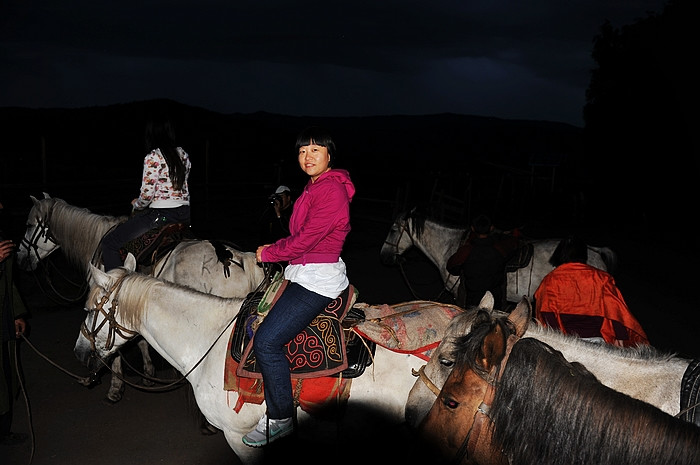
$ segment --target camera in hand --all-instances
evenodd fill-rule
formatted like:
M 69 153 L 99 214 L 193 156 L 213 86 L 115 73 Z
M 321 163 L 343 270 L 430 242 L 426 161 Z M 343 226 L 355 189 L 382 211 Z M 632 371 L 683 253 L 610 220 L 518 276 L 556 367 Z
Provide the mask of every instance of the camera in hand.
M 271 195 L 270 195 L 268 199 L 273 206 L 276 202 L 282 203 L 282 199 L 280 194 L 275 193 Z

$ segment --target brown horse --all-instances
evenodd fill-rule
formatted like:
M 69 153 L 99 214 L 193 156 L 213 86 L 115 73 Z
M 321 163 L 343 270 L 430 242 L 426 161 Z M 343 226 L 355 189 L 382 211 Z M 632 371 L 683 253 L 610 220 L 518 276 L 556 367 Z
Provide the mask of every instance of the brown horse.
M 651 405 L 604 386 L 581 364 L 568 362 L 560 353 L 547 344 L 532 338 L 521 338 L 530 317 L 530 308 L 521 306 L 508 317 L 493 318 L 488 312 L 479 312 L 470 334 L 459 339 L 456 363 L 432 408 L 417 430 L 429 449 L 450 463 L 505 464 L 524 464 L 543 463 L 555 465 L 586 464 L 700 464 L 700 427 L 672 416 Z

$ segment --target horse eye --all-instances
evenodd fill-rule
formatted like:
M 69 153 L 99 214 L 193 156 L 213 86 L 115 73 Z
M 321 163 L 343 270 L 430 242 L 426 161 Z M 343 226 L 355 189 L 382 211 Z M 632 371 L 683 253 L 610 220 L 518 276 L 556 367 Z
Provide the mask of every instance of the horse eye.
M 443 400 L 443 404 L 448 408 L 453 410 L 459 407 L 460 403 L 457 401 L 453 399 L 446 398 L 444 399 Z
M 444 359 L 440 359 L 439 362 L 442 366 L 448 367 L 448 368 L 453 366 L 455 361 L 447 359 L 442 358 Z

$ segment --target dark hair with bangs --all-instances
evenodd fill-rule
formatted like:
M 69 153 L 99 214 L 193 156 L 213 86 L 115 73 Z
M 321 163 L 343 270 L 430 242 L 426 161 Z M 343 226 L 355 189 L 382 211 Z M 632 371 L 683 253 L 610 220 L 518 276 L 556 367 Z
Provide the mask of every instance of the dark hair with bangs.
M 587 263 L 588 257 L 588 247 L 586 242 L 581 238 L 575 235 L 569 235 L 569 236 L 561 240 L 553 252 L 549 260 L 550 264 L 556 267 L 565 263 Z
M 312 126 L 305 129 L 298 135 L 296 143 L 296 151 L 298 151 L 300 147 L 312 144 L 326 147 L 330 156 L 332 161 L 336 154 L 335 144 L 329 132 L 324 128 L 317 126 Z

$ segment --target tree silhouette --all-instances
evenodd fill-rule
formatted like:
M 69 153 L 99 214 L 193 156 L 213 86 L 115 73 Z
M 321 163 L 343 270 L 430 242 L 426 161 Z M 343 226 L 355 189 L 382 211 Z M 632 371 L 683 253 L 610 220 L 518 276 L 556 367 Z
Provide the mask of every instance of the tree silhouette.
M 694 60 L 698 53 L 691 47 L 697 42 L 692 35 L 695 15 L 691 14 L 692 0 L 669 1 L 660 14 L 652 13 L 630 25 L 615 29 L 607 20 L 594 40 L 592 56 L 597 65 L 592 71 L 584 109 L 586 158 L 599 167 L 598 189 L 599 200 L 613 207 L 614 216 L 626 222 L 631 220 L 638 228 L 639 220 L 652 224 L 669 214 L 681 215 L 687 212 L 688 200 L 698 197 L 692 184 L 698 167 L 698 141 L 693 135 L 697 132 L 698 74 Z

